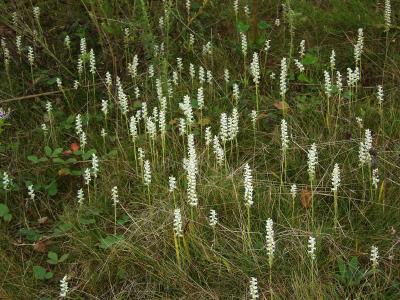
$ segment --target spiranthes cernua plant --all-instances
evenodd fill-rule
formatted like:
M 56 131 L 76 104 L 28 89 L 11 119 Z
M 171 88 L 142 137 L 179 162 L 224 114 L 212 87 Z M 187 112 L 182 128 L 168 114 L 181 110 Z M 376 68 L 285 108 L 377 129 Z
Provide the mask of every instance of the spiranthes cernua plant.
M 294 59 L 294 62 L 300 73 L 304 72 L 305 70 L 304 66 L 298 59 Z
M 253 78 L 253 81 L 256 87 L 256 106 L 257 112 L 259 109 L 259 103 L 258 90 L 260 79 L 260 70 L 258 53 L 256 52 L 254 52 L 252 61 L 250 65 L 250 71 Z
M 187 94 L 186 96 L 184 96 L 183 102 L 179 103 L 179 106 L 180 108 L 183 112 L 186 118 L 186 123 L 189 129 L 190 130 L 192 123 L 193 125 L 194 119 L 193 112 L 191 104 L 190 98 Z
M 218 215 L 216 211 L 217 210 L 211 209 L 210 212 L 208 219 L 209 225 L 214 228 L 215 228 L 216 224 L 217 226 L 218 220 Z
M 310 258 L 311 262 L 311 280 L 313 283 L 314 279 L 314 272 L 316 256 L 316 241 L 315 237 L 311 236 L 309 236 L 308 241 L 308 246 L 307 244 L 308 250 L 308 254 Z
M 31 201 L 34 201 L 35 199 L 35 195 L 36 197 L 34 187 L 32 184 L 27 187 L 28 191 L 28 195 L 29 195 Z
M 176 190 L 177 186 L 176 178 L 173 176 L 169 176 L 169 186 L 168 191 L 173 194 L 174 202 L 175 204 L 175 195 L 174 191 Z
M 60 298 L 65 298 L 67 295 L 69 291 L 68 283 L 67 279 L 68 279 L 66 274 L 60 281 L 60 295 L 59 293 Z
M 382 117 L 383 110 L 382 106 L 383 106 L 384 97 L 384 93 L 382 85 L 378 85 L 377 88 L 377 98 L 380 109 L 381 117 Z
M 288 69 L 287 60 L 284 56 L 281 60 L 280 71 L 280 93 L 282 101 L 283 102 L 285 102 L 286 98 L 287 88 L 287 81 Z M 284 108 L 284 112 L 285 114 L 285 110 Z M 285 107 L 285 106 L 286 105 L 282 106 Z
M 177 262 L 179 267 L 181 266 L 180 253 L 180 238 L 183 238 L 183 227 L 181 211 L 179 208 L 175 208 L 177 209 L 174 209 L 173 231 L 174 242 L 176 255 Z
M 82 205 L 83 204 L 85 199 L 84 191 L 81 187 L 77 192 L 77 201 L 79 205 Z
M 391 25 L 391 11 L 392 13 L 391 5 L 391 1 L 389 0 L 385 0 L 384 14 L 385 26 L 385 30 L 387 33 L 390 29 Z
M 251 246 L 251 239 L 250 234 L 251 230 L 250 207 L 254 205 L 253 195 L 254 191 L 253 186 L 253 180 L 252 171 L 249 164 L 247 162 L 244 167 L 243 181 L 244 187 L 244 203 L 247 210 L 247 228 L 248 240 L 250 245 L 248 246 Z
M 282 119 L 281 122 L 281 147 L 282 153 L 281 166 L 282 170 L 281 175 L 281 185 L 283 185 L 283 175 L 286 181 L 286 157 L 287 151 L 289 144 L 289 139 L 287 123 L 285 119 Z
M 119 199 L 118 188 L 119 187 L 115 186 L 111 189 L 111 196 L 114 208 L 114 234 L 116 234 L 117 214 L 117 204 L 119 203 Z
M 338 189 L 340 185 L 341 181 L 341 177 L 339 165 L 336 162 L 332 173 L 332 190 L 334 194 L 334 220 L 335 228 L 338 224 L 339 226 L 338 217 Z
M 251 300 L 255 300 L 259 298 L 258 284 L 257 279 L 258 278 L 252 277 L 250 279 L 249 290 L 250 298 Z
M 379 252 L 378 247 L 377 247 L 373 245 L 372 247 L 371 245 L 370 259 L 372 266 L 373 270 L 374 269 L 375 271 L 379 264 Z
M 357 41 L 354 47 L 354 56 L 356 65 L 358 65 L 360 63 L 362 54 L 364 49 L 364 38 L 363 29 L 361 28 L 358 29 L 358 34 Z
M 92 173 L 94 178 L 97 178 L 98 177 L 99 169 L 99 160 L 96 154 L 94 152 L 92 155 Z
M 275 242 L 273 225 L 273 221 L 270 217 L 266 222 L 266 246 L 268 258 L 268 263 L 270 268 L 272 268 L 273 261 L 274 257 L 275 249 Z
M 294 218 L 295 205 L 295 201 L 297 194 L 297 190 L 298 192 L 297 186 L 296 184 L 292 184 L 290 189 L 290 193 L 292 198 L 292 218 Z
M 317 148 L 315 143 L 313 143 L 307 153 L 308 159 L 307 163 L 308 165 L 308 172 L 310 184 L 311 194 L 311 202 L 312 220 L 314 220 L 314 207 L 313 184 L 315 180 L 316 168 L 316 167 L 318 163 L 318 157 Z
M 305 40 L 302 40 L 299 45 L 299 55 L 301 59 L 304 57 L 305 53 Z
M 224 150 L 220 144 L 219 142 L 219 138 L 216 134 L 213 139 L 213 151 L 215 155 L 216 159 L 216 165 L 220 167 L 224 162 L 224 158 L 225 154 Z

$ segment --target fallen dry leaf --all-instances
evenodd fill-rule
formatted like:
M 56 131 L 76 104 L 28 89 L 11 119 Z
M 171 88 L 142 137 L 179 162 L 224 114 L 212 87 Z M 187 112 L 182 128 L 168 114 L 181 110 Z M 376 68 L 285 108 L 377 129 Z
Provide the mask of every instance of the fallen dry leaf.
M 301 204 L 303 207 L 303 208 L 307 209 L 311 207 L 311 191 L 306 188 L 301 190 L 300 199 Z
M 47 247 L 48 249 L 46 242 L 42 241 L 38 241 L 33 245 L 33 249 L 38 252 L 42 253 L 46 253 L 47 251 Z
M 288 106 L 287 102 L 281 101 L 277 101 L 279 102 L 276 102 L 273 104 L 275 108 L 279 109 L 280 110 L 288 110 L 289 108 L 289 104 Z

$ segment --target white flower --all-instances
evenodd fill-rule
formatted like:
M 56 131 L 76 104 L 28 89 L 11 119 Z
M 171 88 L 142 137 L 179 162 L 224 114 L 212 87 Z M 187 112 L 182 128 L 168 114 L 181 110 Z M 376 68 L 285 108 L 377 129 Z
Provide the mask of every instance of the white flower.
M 228 119 L 228 136 L 231 141 L 236 139 L 237 135 L 239 132 L 239 115 L 236 107 L 235 106 L 232 110 L 232 114 L 231 115 Z
M 61 298 L 65 298 L 66 297 L 69 290 L 68 285 L 67 279 L 67 275 L 65 275 L 60 281 L 60 296 Z
M 183 65 L 182 58 L 180 57 L 178 57 L 176 58 L 177 62 L 177 67 L 179 71 L 182 71 L 183 69 Z
M 213 76 L 211 71 L 209 70 L 207 70 L 206 75 L 207 79 L 207 83 L 210 85 L 212 84 Z
M 47 133 L 48 129 L 46 124 L 44 123 L 42 123 L 41 126 L 41 128 L 45 134 Z
M 280 94 L 283 98 L 284 97 L 287 91 L 287 60 L 284 56 L 284 58 L 282 58 L 281 63 L 280 82 Z
M 183 235 L 182 219 L 181 212 L 179 208 L 178 208 L 174 210 L 174 214 L 173 229 L 176 237 L 182 237 Z
M 204 105 L 204 91 L 202 86 L 198 88 L 197 94 L 197 98 L 198 106 L 200 110 L 203 109 Z
M 203 84 L 205 81 L 205 71 L 203 67 L 201 66 L 200 65 L 198 75 L 200 83 Z
M 339 165 L 336 163 L 335 162 L 334 168 L 332 174 L 332 191 L 336 193 L 341 182 L 341 178 Z
M 34 17 L 38 23 L 39 21 L 40 11 L 40 7 L 36 6 L 34 7 L 33 8 L 33 13 Z
M 274 230 L 273 227 L 273 221 L 270 217 L 266 222 L 266 245 L 270 268 L 272 265 L 274 256 L 275 248 Z
M 87 143 L 87 139 L 86 134 L 84 131 L 82 131 L 79 137 L 81 147 L 82 147 L 83 150 L 84 148 L 85 147 Z
M 77 67 L 78 75 L 81 75 L 83 71 L 83 62 L 81 58 L 79 57 L 77 61 Z
M 79 86 L 79 81 L 78 80 L 74 80 L 73 87 L 75 90 L 78 90 Z
M 361 59 L 361 56 L 363 52 L 364 44 L 364 39 L 363 30 L 364 29 L 360 28 L 358 30 L 358 35 L 357 42 L 354 47 L 354 57 L 357 64 Z
M 187 182 L 188 180 L 187 187 L 188 201 L 190 206 L 196 207 L 198 204 L 198 199 L 196 189 L 196 177 L 198 170 L 197 163 L 197 159 L 195 151 L 194 142 L 194 138 L 193 134 L 189 134 L 191 135 L 188 135 L 188 158 L 184 160 L 184 166 L 187 173 Z
M 224 70 L 224 79 L 226 83 L 229 83 L 230 75 L 229 71 L 226 67 Z
M 82 37 L 80 41 L 80 48 L 81 56 L 85 56 L 87 52 L 86 40 L 85 37 Z
M 84 171 L 83 177 L 84 177 L 85 184 L 88 185 L 90 184 L 91 180 L 91 173 L 89 168 L 86 168 Z
M 250 114 L 251 119 L 254 130 L 256 126 L 257 116 L 257 111 L 253 110 L 252 110 Z
M 111 194 L 114 207 L 119 201 L 118 191 L 118 187 L 116 186 L 114 186 L 111 191 Z
M 46 110 L 48 115 L 51 115 L 53 107 L 52 106 L 51 102 L 49 101 L 47 101 L 46 104 Z
M 104 138 L 106 137 L 107 133 L 105 129 L 103 128 L 102 127 L 100 135 Z
M 209 126 L 205 128 L 205 142 L 206 146 L 209 146 L 211 142 L 212 138 L 212 136 L 211 127 Z
M 311 259 L 314 260 L 315 260 L 316 256 L 315 252 L 316 250 L 316 241 L 315 237 L 311 236 L 309 236 L 308 243 L 308 253 Z
M 116 81 L 117 87 L 117 96 L 120 106 L 122 113 L 122 114 L 126 115 L 128 111 L 128 100 L 126 94 L 125 94 L 121 83 L 119 78 L 118 76 Z
M 212 210 L 211 208 L 210 213 L 208 220 L 211 227 L 215 227 L 218 222 L 217 212 L 213 209 Z
M 132 140 L 134 143 L 137 137 L 137 121 L 134 115 L 133 114 L 130 118 L 129 127 L 130 134 L 132 138 Z
M 274 22 L 275 26 L 279 27 L 280 25 L 280 19 L 278 18 L 274 20 L 276 21 Z
M 372 267 L 375 269 L 379 264 L 379 252 L 378 247 L 377 247 L 373 245 L 371 248 L 370 258 L 371 264 L 372 262 Z
M 245 57 L 247 54 L 247 38 L 245 34 L 241 32 L 240 34 L 241 38 L 241 43 L 242 53 Z
M 296 197 L 297 193 L 297 188 L 296 184 L 292 184 L 291 187 L 290 192 L 293 199 Z
M 184 136 L 186 133 L 186 122 L 184 118 L 179 118 L 179 125 L 178 123 L 179 134 L 180 136 Z
M 375 189 L 379 188 L 378 187 L 378 184 L 380 180 L 379 177 L 379 170 L 376 168 L 372 170 L 372 184 Z
M 195 68 L 193 64 L 191 62 L 189 65 L 189 72 L 190 76 L 192 79 L 193 80 L 195 76 Z
M 84 194 L 84 192 L 82 188 L 80 188 L 77 193 L 77 196 L 78 202 L 81 206 L 82 205 L 85 199 Z
M 245 191 L 244 196 L 245 206 L 250 207 L 252 206 L 254 202 L 253 199 L 253 189 L 252 176 L 252 172 L 248 163 L 246 163 L 244 170 L 244 183 Z
M 11 182 L 10 178 L 7 172 L 4 171 L 3 174 L 3 179 L 2 181 L 3 185 L 3 189 L 7 191 L 8 190 L 9 190 Z
M 271 40 L 266 40 L 265 43 L 264 47 L 264 51 L 267 53 L 269 50 L 271 46 L 270 45 Z
M 258 54 L 259 53 L 255 52 L 253 54 L 253 59 L 250 65 L 250 70 L 251 74 L 253 77 L 253 81 L 255 85 L 258 85 L 260 80 L 260 74 L 259 59 Z
M 89 55 L 90 55 L 89 58 L 89 65 L 90 69 L 89 70 L 92 75 L 94 75 L 96 71 L 96 67 L 95 54 L 93 49 L 91 49 Z
M 22 37 L 19 35 L 17 35 L 16 38 L 16 46 L 18 54 L 20 54 L 22 50 Z
M 173 176 L 169 176 L 169 191 L 170 193 L 174 191 L 176 188 L 176 178 Z
M 385 26 L 385 31 L 389 31 L 389 30 L 391 26 L 391 4 L 390 0 L 385 0 L 385 8 L 384 12 Z
M 224 143 L 227 141 L 228 137 L 228 121 L 227 114 L 225 113 L 221 113 L 220 118 L 220 130 L 219 135 L 221 139 L 222 143 Z
M 325 70 L 324 73 L 324 79 L 325 93 L 328 98 L 331 96 L 332 92 L 332 84 L 330 76 L 328 71 Z
M 82 119 L 80 114 L 78 114 L 77 116 L 76 114 L 75 123 L 75 130 L 77 135 L 79 135 L 83 132 L 82 125 Z
M 300 48 L 299 52 L 300 58 L 303 58 L 305 54 L 305 40 L 302 40 L 300 43 Z
M 296 66 L 299 70 L 300 72 L 304 72 L 305 70 L 305 69 L 303 65 L 298 59 L 294 59 L 294 62 Z
M 331 51 L 330 62 L 330 66 L 332 73 L 334 69 L 335 71 L 336 59 L 336 55 L 335 50 L 333 50 Z
M 108 112 L 108 101 L 104 99 L 102 99 L 101 102 L 101 110 L 105 117 L 107 116 Z
M 255 300 L 259 298 L 258 285 L 257 278 L 253 277 L 250 278 L 250 282 L 249 291 L 251 300 Z
M 99 161 L 97 156 L 94 152 L 92 155 L 92 171 L 94 178 L 97 178 L 99 170 Z
M 377 90 L 377 96 L 378 102 L 380 106 L 383 104 L 384 96 L 383 88 L 382 85 L 378 85 Z
M 191 104 L 190 97 L 187 95 L 185 95 L 183 101 L 184 102 L 179 103 L 179 106 L 180 108 L 183 112 L 186 118 L 186 121 L 189 126 L 194 122 L 193 112 Z
M 112 84 L 112 80 L 111 75 L 109 71 L 107 71 L 105 77 L 105 81 L 107 89 L 111 89 L 110 88 Z
M 33 66 L 34 62 L 34 52 L 32 47 L 30 45 L 28 48 L 28 53 L 27 58 L 28 56 L 28 61 L 31 67 Z
M 146 160 L 144 163 L 144 169 L 143 180 L 145 185 L 148 186 L 150 185 L 151 181 L 151 169 L 149 160 Z
M 318 157 L 316 145 L 317 144 L 313 143 L 308 151 L 308 172 L 310 181 L 314 181 L 315 177 L 315 170 L 316 166 L 318 163 Z
M 341 93 L 343 90 L 342 76 L 340 72 L 338 70 L 336 73 L 336 84 L 338 92 Z
M 220 145 L 218 136 L 216 135 L 213 140 L 213 151 L 216 157 L 217 165 L 221 167 L 224 161 L 224 151 L 221 145 Z
M 239 99 L 239 88 L 238 84 L 234 83 L 233 86 L 233 97 L 237 102 Z
M 288 133 L 287 123 L 284 118 L 283 120 L 282 118 L 281 123 L 281 142 L 282 152 L 285 153 L 288 147 L 289 142 L 289 138 Z
M 35 195 L 34 186 L 32 185 L 30 185 L 26 188 L 28 188 L 28 195 L 29 195 L 31 200 L 34 201 L 35 197 Z
M 371 162 L 371 158 L 370 151 L 372 148 L 372 137 L 371 132 L 369 129 L 365 129 L 365 134 L 364 141 L 362 141 L 360 142 L 359 153 L 359 158 L 360 164 L 361 166 L 365 164 L 365 163 L 369 163 Z

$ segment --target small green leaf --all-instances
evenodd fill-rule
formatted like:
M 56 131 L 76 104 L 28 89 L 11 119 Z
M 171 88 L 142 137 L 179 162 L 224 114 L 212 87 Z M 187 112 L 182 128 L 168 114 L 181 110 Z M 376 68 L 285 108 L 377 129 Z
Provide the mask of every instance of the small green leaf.
M 270 24 L 263 20 L 261 20 L 258 24 L 258 28 L 261 30 L 271 29 L 273 27 Z
M 53 272 L 48 272 L 45 274 L 45 278 L 47 279 L 51 279 L 53 276 L 54 275 Z
M 124 240 L 123 236 L 119 235 L 113 236 L 115 235 L 110 235 L 108 236 L 100 239 L 100 243 L 99 247 L 103 249 L 107 249 L 121 241 Z
M 46 155 L 49 157 L 51 157 L 52 153 L 52 149 L 48 146 L 46 146 L 44 150 L 45 150 Z
M 39 163 L 39 159 L 38 157 L 34 155 L 31 155 L 27 157 L 27 159 L 34 163 Z
M 50 271 L 51 275 L 50 277 L 47 276 L 50 276 L 46 274 L 48 274 L 44 268 L 40 266 L 34 266 L 33 269 L 34 277 L 39 280 L 43 280 L 47 278 L 47 279 L 52 277 L 52 274 Z
M 59 156 L 63 151 L 63 149 L 61 148 L 57 148 L 53 151 L 52 156 L 53 158 Z
M 5 217 L 3 216 L 9 213 L 9 209 L 7 205 L 3 203 L 0 203 L 0 217 Z
M 53 180 L 50 184 L 46 186 L 47 192 L 49 196 L 53 196 L 57 194 L 58 192 L 57 184 L 55 180 Z
M 79 220 L 80 224 L 85 225 L 93 224 L 97 221 L 93 218 L 88 218 L 80 217 Z
M 62 159 L 58 157 L 54 158 L 53 157 L 53 161 L 54 163 L 65 164 L 66 163 L 65 160 Z
M 33 242 L 38 241 L 41 237 L 40 232 L 36 230 L 32 229 L 22 228 L 19 231 L 19 233 L 25 237 L 28 241 Z
M 64 262 L 69 256 L 68 252 L 67 254 L 62 255 L 58 261 L 60 263 Z
M 3 217 L 4 221 L 8 222 L 11 221 L 12 217 L 12 215 L 8 213 L 9 214 L 5 214 Z
M 239 21 L 236 25 L 237 29 L 239 32 L 243 32 L 243 33 L 248 31 L 250 27 L 250 25 L 246 23 Z
M 309 53 L 307 53 L 302 60 L 303 65 L 312 65 L 317 63 L 318 59 L 317 57 Z
M 48 257 L 49 259 L 47 261 L 48 263 L 53 264 L 57 264 L 58 262 L 58 254 L 54 252 L 50 251 L 48 253 Z

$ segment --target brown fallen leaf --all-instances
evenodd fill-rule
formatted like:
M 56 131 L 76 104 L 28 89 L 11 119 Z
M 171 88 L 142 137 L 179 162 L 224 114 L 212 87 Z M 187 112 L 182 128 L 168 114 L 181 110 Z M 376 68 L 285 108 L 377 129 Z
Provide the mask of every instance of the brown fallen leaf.
M 43 218 L 39 218 L 38 221 L 39 224 L 43 224 L 47 222 L 48 218 L 49 217 L 41 217 Z
M 46 242 L 40 240 L 38 241 L 33 245 L 33 249 L 38 252 L 42 253 L 46 253 L 47 251 L 48 246 Z
M 304 189 L 302 189 L 300 195 L 300 201 L 303 208 L 308 209 L 311 207 L 311 191 L 306 188 Z
M 276 102 L 273 104 L 275 108 L 277 108 L 279 110 L 288 110 L 289 108 L 289 104 L 288 106 L 287 102 L 283 101 L 280 101 Z

